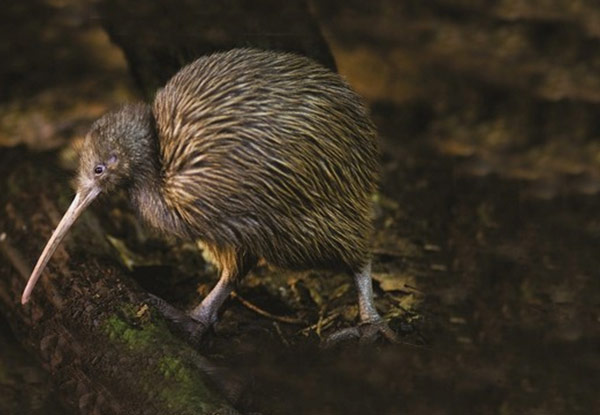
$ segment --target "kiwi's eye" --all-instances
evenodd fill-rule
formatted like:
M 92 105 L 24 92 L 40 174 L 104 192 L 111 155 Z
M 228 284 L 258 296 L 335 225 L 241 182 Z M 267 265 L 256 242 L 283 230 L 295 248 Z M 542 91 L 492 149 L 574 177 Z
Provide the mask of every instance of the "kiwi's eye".
M 99 164 L 95 166 L 94 171 L 95 175 L 99 175 L 103 174 L 106 168 L 107 167 L 103 164 Z

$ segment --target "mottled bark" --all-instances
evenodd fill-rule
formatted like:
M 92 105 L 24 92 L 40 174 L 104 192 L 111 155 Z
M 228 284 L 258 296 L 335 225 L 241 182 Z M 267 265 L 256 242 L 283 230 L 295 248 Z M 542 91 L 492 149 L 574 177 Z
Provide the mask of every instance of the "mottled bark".
M 110 258 L 103 246 L 104 235 L 97 226 L 92 213 L 87 213 L 75 227 L 73 234 L 55 254 L 28 304 L 22 307 L 19 297 L 34 261 L 67 204 L 70 192 L 65 186 L 64 174 L 54 165 L 54 155 L 35 155 L 19 149 L 2 152 L 0 159 L 0 175 L 3 179 L 3 190 L 0 194 L 0 204 L 3 210 L 0 220 L 0 307 L 18 338 L 29 351 L 38 357 L 51 374 L 62 401 L 82 414 L 198 414 L 235 413 L 211 384 L 206 374 L 215 368 L 203 357 L 168 331 L 164 322 L 145 302 L 145 294 Z

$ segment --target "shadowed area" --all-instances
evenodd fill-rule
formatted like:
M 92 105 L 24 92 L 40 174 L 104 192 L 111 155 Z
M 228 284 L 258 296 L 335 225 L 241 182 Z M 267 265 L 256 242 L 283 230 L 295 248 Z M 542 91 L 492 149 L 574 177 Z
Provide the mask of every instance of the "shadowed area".
M 600 95 L 600 7 L 593 1 L 565 1 L 465 0 L 407 1 L 382 0 L 373 2 L 314 1 L 309 4 L 335 57 L 338 69 L 368 102 L 380 135 L 384 175 L 376 203 L 374 263 L 376 306 L 402 338 L 402 345 L 378 344 L 364 348 L 351 343 L 325 352 L 318 348 L 320 336 L 354 323 L 357 315 L 355 291 L 348 276 L 320 272 L 290 273 L 261 266 L 246 278 L 226 302 L 221 320 L 200 350 L 208 358 L 239 373 L 247 382 L 239 407 L 244 411 L 271 414 L 525 414 L 589 414 L 599 407 L 600 282 L 598 252 L 600 241 L 600 155 L 598 114 Z M 39 1 L 33 6 L 16 3 L 5 9 L 0 46 L 2 92 L 0 96 L 0 141 L 5 147 L 24 144 L 31 150 L 58 149 L 40 156 L 23 148 L 0 150 L 0 159 L 23 158 L 23 166 L 3 180 L 2 187 L 13 188 L 40 162 L 42 174 L 55 174 L 59 183 L 51 189 L 35 189 L 58 206 L 45 215 L 60 217 L 73 193 L 67 180 L 75 158 L 73 148 L 98 114 L 136 96 L 123 53 L 109 41 L 96 10 L 73 1 Z M 191 307 L 216 283 L 216 272 L 203 260 L 194 244 L 162 240 L 140 228 L 123 195 L 94 205 L 86 219 L 102 249 L 67 242 L 67 251 L 74 259 L 85 253 L 121 270 L 146 289 L 182 308 Z M 0 331 L 0 413 L 64 414 L 55 398 L 53 381 L 23 351 L 5 323 Z M 6 223 L 0 232 L 11 238 L 20 228 L 18 223 Z M 35 399 L 28 407 L 19 388 L 30 388 Z M 16 218 L 15 207 L 9 202 L 0 207 L 7 217 Z M 23 261 L 31 268 L 37 258 L 28 254 Z M 35 248 L 15 245 L 15 249 L 35 253 Z M 14 272 L 8 261 L 2 270 Z

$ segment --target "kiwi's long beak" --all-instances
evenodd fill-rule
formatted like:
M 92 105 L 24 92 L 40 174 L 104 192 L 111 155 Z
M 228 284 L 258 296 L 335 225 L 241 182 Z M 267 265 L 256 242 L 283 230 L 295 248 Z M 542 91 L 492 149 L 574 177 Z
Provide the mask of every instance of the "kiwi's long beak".
M 85 209 L 96 197 L 100 192 L 100 188 L 96 187 L 80 191 L 76 195 L 68 209 L 50 238 L 41 254 L 33 271 L 23 292 L 20 303 L 24 304 L 28 302 L 33 289 L 45 267 L 53 254 L 73 224 Z

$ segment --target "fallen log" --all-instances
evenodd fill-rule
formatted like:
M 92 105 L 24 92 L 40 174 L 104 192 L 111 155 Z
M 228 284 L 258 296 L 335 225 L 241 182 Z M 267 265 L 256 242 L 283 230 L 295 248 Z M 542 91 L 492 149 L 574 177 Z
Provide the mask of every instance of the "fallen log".
M 102 251 L 102 232 L 94 227 L 91 213 L 79 223 L 65 247 L 58 248 L 29 304 L 21 306 L 19 298 L 32 264 L 68 203 L 69 191 L 64 184 L 64 176 L 55 165 L 53 154 L 33 154 L 22 149 L 3 151 L 0 157 L 0 175 L 3 179 L 3 190 L 0 194 L 0 204 L 3 210 L 0 221 L 0 309 L 8 320 L 16 336 L 29 351 L 35 354 L 51 374 L 62 401 L 82 414 L 231 414 L 236 413 L 212 384 L 208 376 L 215 367 L 191 347 L 170 333 L 165 323 L 145 301 L 146 295 L 109 256 L 93 254 Z

